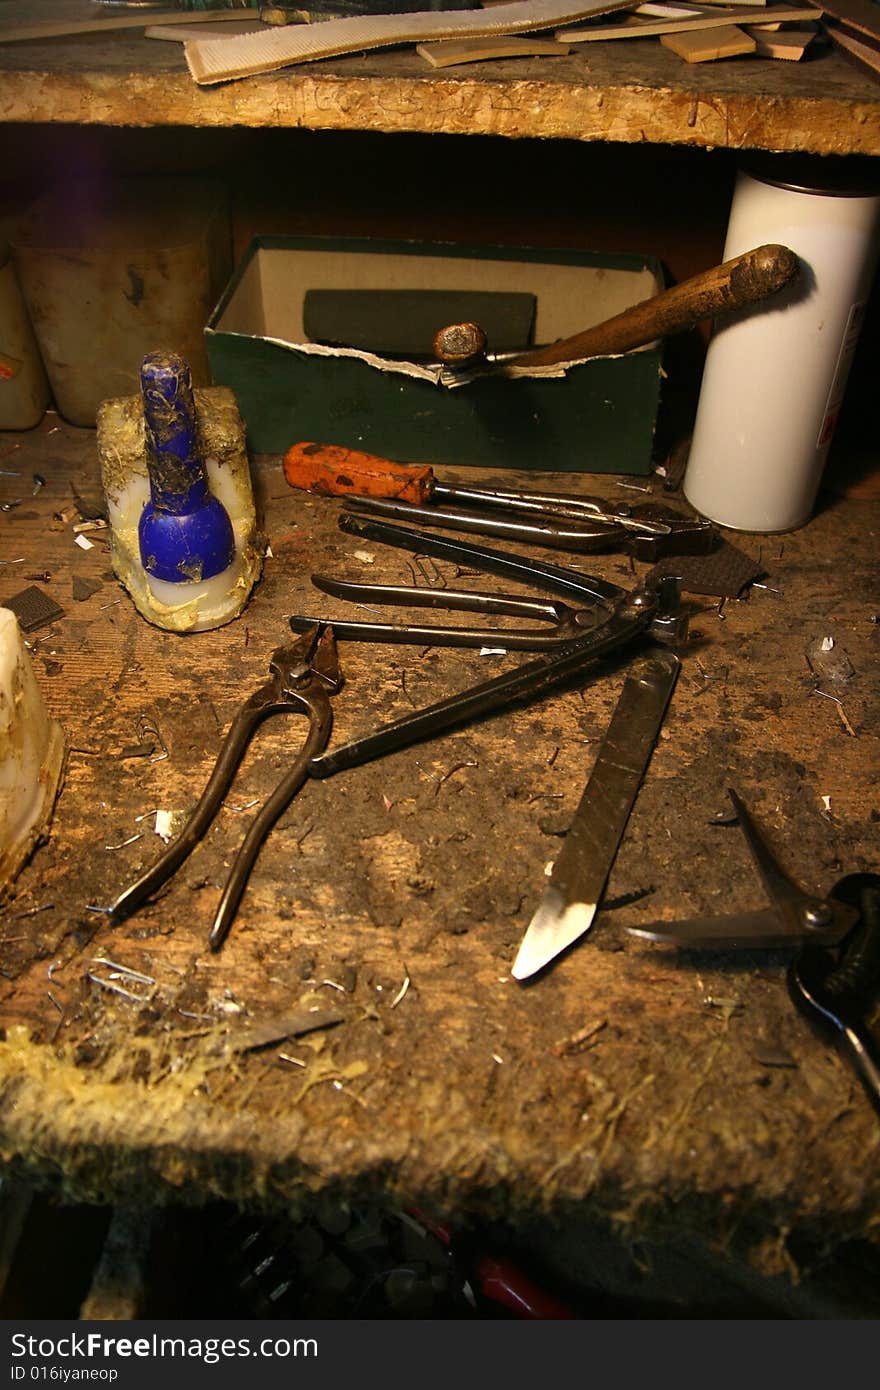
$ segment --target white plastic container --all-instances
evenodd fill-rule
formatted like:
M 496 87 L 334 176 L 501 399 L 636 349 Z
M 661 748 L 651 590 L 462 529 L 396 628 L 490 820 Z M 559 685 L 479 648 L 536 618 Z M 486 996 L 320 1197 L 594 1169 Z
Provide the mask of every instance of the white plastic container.
M 12 240 L 15 267 L 58 410 L 72 424 L 93 428 L 100 401 L 138 391 L 140 362 L 158 346 L 171 345 L 191 364 L 194 381 L 201 386 L 211 381 L 203 330 L 231 268 L 231 232 L 225 190 L 212 179 L 144 176 L 111 180 L 75 179 L 48 190 L 23 216 Z
M 880 197 L 876 192 L 832 182 L 828 170 L 809 164 L 778 158 L 742 170 L 737 177 L 724 252 L 725 261 L 765 242 L 785 244 L 801 259 L 801 279 L 772 300 L 733 315 L 717 326 L 708 348 L 693 439 L 684 484 L 685 496 L 700 513 L 725 527 L 752 532 L 781 532 L 796 529 L 811 516 L 842 401 L 880 249 Z
M 60 725 L 48 716 L 33 670 L 30 656 L 22 640 L 16 615 L 8 609 L 0 608 L 0 903 L 7 896 L 10 886 L 48 826 L 61 780 L 65 755 L 65 741 Z
M 8 245 L 0 236 L 0 430 L 23 430 L 32 428 L 40 422 L 50 402 L 50 390 L 37 343 L 25 306 Z

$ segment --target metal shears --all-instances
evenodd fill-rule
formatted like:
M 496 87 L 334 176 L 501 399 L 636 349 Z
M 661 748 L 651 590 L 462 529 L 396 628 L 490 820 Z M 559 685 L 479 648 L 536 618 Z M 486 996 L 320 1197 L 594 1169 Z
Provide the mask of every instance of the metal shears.
M 769 842 L 736 792 L 728 790 L 737 818 L 771 902 L 771 906 L 735 915 L 657 923 L 625 929 L 631 936 L 697 951 L 798 947 L 786 973 L 791 999 L 819 1032 L 832 1036 L 854 1067 L 874 1105 L 880 1110 L 880 1054 L 868 1024 L 873 998 L 880 986 L 880 875 L 856 873 L 840 880 L 827 895 L 810 894 L 786 872 Z
M 727 789 L 738 821 L 771 902 L 768 907 L 734 915 L 653 923 L 643 927 L 628 927 L 628 934 L 648 940 L 671 944 L 687 949 L 747 949 L 798 946 L 810 941 L 830 945 L 838 944 L 852 927 L 858 915 L 852 907 L 829 896 L 818 897 L 809 893 L 786 872 L 768 841 L 735 790 Z

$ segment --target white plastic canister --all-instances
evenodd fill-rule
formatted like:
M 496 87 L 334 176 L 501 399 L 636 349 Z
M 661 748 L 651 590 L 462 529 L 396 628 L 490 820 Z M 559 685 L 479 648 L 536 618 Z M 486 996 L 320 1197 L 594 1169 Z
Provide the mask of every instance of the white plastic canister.
M 811 515 L 842 401 L 880 249 L 880 195 L 833 179 L 824 168 L 818 183 L 815 164 L 794 163 L 778 158 L 743 169 L 737 175 L 723 259 L 727 260 L 764 243 L 786 244 L 801 258 L 800 282 L 783 290 L 779 297 L 735 314 L 715 328 L 707 353 L 692 444 L 684 484 L 685 496 L 699 512 L 723 526 L 751 532 L 778 532 L 796 529 Z
M 30 656 L 24 645 L 16 616 L 11 610 L 0 608 L 0 903 L 5 900 L 11 884 L 48 826 L 62 777 L 65 753 L 65 739 L 60 724 L 48 715 L 35 677 Z
M 37 343 L 23 300 L 8 245 L 0 235 L 0 430 L 25 430 L 35 427 L 43 417 L 50 401 L 50 390 Z

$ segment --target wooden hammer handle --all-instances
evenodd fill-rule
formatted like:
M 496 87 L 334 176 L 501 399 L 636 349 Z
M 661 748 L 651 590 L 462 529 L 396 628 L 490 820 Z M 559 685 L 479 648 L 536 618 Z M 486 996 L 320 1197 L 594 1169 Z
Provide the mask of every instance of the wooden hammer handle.
M 756 248 L 660 293 L 587 330 L 544 347 L 529 351 L 507 361 L 506 366 L 533 367 L 625 352 L 672 333 L 686 330 L 715 315 L 760 301 L 776 293 L 794 278 L 799 268 L 798 256 L 783 245 L 769 244 Z

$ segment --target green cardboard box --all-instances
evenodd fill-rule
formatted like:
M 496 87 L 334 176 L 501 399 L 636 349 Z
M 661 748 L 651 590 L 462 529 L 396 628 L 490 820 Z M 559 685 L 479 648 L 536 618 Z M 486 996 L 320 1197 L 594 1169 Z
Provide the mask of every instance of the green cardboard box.
M 661 360 L 659 343 L 628 353 L 503 378 L 477 375 L 458 385 L 431 360 L 382 356 L 363 349 L 307 341 L 302 323 L 306 293 L 319 290 L 530 292 L 535 296 L 534 345 L 574 334 L 652 296 L 663 286 L 659 263 L 649 258 L 527 248 L 468 247 L 456 244 L 315 237 L 258 237 L 253 240 L 206 327 L 206 346 L 214 383 L 232 387 L 246 423 L 250 448 L 256 453 L 280 453 L 297 441 L 310 440 L 355 448 L 405 462 L 555 471 L 649 474 L 660 388 Z

